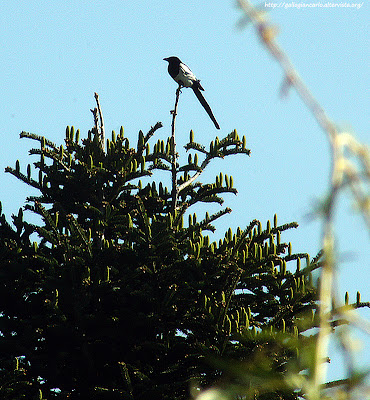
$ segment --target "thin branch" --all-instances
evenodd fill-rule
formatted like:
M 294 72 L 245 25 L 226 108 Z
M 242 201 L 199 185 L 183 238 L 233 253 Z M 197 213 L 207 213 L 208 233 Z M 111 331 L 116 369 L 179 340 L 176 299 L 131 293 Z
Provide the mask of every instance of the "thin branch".
M 263 14 L 252 5 L 249 0 L 238 0 L 239 5 L 246 13 L 252 21 L 256 23 L 256 27 L 258 34 L 272 56 L 273 56 L 283 69 L 285 74 L 285 79 L 283 87 L 286 88 L 291 86 L 295 88 L 297 92 L 306 105 L 311 111 L 322 128 L 329 133 L 332 140 L 336 132 L 336 127 L 326 114 L 324 110 L 312 94 L 301 78 L 287 55 L 277 42 L 276 40 L 277 28 L 268 24 Z
M 202 163 L 198 171 L 189 179 L 180 185 L 178 186 L 177 190 L 178 194 L 185 188 L 187 187 L 199 177 L 209 163 L 211 159 L 208 155 Z
M 105 152 L 105 129 L 104 120 L 101 108 L 99 99 L 99 95 L 95 92 L 94 95 L 97 105 L 97 109 L 99 114 L 100 122 L 100 128 L 97 127 L 97 131 L 99 135 L 99 138 L 102 150 Z M 95 118 L 96 118 L 95 114 L 94 117 Z
M 178 195 L 179 192 L 177 186 L 177 161 L 178 155 L 176 152 L 175 128 L 175 126 L 179 98 L 181 91 L 181 85 L 180 83 L 176 91 L 176 96 L 174 110 L 171 111 L 172 115 L 172 121 L 171 144 L 171 158 L 172 172 L 172 194 L 171 192 L 172 198 L 172 214 L 175 215 L 177 205 Z

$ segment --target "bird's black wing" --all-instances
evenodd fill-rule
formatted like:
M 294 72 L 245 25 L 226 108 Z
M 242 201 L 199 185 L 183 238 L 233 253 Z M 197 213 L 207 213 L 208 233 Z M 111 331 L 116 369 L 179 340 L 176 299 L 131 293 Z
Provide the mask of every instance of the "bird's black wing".
M 198 81 L 196 77 L 189 67 L 185 64 L 181 62 L 179 66 L 179 69 L 177 77 L 175 79 L 177 82 L 182 84 L 182 86 L 187 87 L 194 87 L 192 86 L 198 83 Z

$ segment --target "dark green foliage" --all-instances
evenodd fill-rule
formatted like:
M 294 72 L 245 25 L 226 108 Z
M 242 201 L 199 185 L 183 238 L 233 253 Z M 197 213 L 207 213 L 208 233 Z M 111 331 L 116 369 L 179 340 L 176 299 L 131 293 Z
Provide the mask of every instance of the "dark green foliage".
M 67 127 L 65 145 L 57 146 L 43 137 L 23 132 L 21 136 L 39 142 L 40 147 L 29 151 L 40 158 L 34 164 L 39 176 L 33 180 L 30 167 L 24 175 L 19 165 L 5 170 L 40 191 L 39 197 L 29 197 L 25 208 L 42 217 L 43 224 L 37 226 L 24 222 L 22 210 L 13 217 L 13 228 L 1 215 L 0 226 L 0 367 L 4 374 L 1 379 L 0 397 L 6 399 L 36 398 L 59 399 L 105 399 L 166 400 L 187 399 L 192 379 L 202 386 L 217 382 L 240 383 L 239 378 L 224 362 L 225 358 L 238 360 L 250 375 L 255 375 L 242 360 L 259 360 L 264 354 L 270 360 L 266 368 L 278 380 L 287 369 L 288 361 L 297 359 L 297 336 L 302 329 L 301 320 L 315 308 L 316 293 L 311 282 L 311 271 L 319 266 L 317 258 L 311 263 L 307 254 L 291 254 L 291 246 L 281 241 L 281 232 L 298 226 L 294 223 L 278 226 L 276 218 L 264 229 L 258 220 L 253 220 L 246 229 L 228 230 L 224 238 L 215 243 L 204 232 L 214 230 L 213 221 L 232 210 L 226 208 L 213 215 L 198 216 L 191 214 L 184 218 L 198 202 L 223 203 L 222 193 L 236 193 L 231 177 L 220 174 L 213 183 L 202 184 L 195 179 L 213 158 L 249 153 L 235 131 L 222 140 L 216 138 L 207 149 L 194 141 L 193 133 L 186 149 L 196 152 L 188 160 L 188 164 L 178 167 L 179 200 L 176 212 L 171 211 L 171 189 L 151 177 L 156 169 L 170 170 L 170 142 L 158 141 L 150 152 L 149 140 L 161 124 L 157 123 L 146 135 L 140 131 L 136 148 L 131 147 L 128 139 L 113 133 L 104 152 L 96 135 L 90 132 L 87 139 L 79 140 L 79 132 Z M 299 394 L 271 388 L 270 393 L 260 393 L 260 399 L 295 399 Z M 35 232 L 39 235 L 39 243 L 31 243 L 30 235 Z M 286 334 L 289 340 L 279 340 L 280 334 Z

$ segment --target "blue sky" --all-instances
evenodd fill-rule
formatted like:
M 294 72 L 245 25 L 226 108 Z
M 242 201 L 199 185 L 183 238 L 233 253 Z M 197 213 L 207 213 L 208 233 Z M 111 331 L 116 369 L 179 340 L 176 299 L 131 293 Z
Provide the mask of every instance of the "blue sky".
M 95 106 L 93 94 L 99 92 L 107 133 L 124 125 L 126 136 L 135 141 L 139 128 L 146 132 L 159 120 L 165 125 L 158 133 L 157 138 L 166 138 L 170 133 L 170 111 L 173 106 L 176 85 L 167 73 L 167 63 L 161 59 L 173 55 L 180 57 L 202 81 L 206 97 L 221 127 L 218 133 L 190 89 L 184 90 L 180 100 L 177 128 L 178 148 L 187 143 L 190 128 L 194 130 L 197 141 L 207 145 L 217 134 L 221 137 L 236 128 L 239 134 L 247 136 L 247 147 L 252 150 L 251 158 L 239 156 L 213 164 L 202 180 L 209 179 L 221 170 L 232 176 L 239 195 L 225 197 L 225 204 L 233 209 L 233 214 L 224 217 L 217 225 L 219 237 L 230 226 L 235 230 L 238 226 L 245 227 L 255 217 L 265 224 L 276 212 L 280 223 L 296 221 L 301 225 L 297 230 L 284 233 L 284 240 L 291 241 L 296 252 L 306 251 L 314 256 L 320 248 L 321 222 L 306 217 L 328 190 L 330 167 L 328 140 L 294 91 L 285 99 L 278 97 L 282 74 L 280 68 L 260 44 L 253 29 L 240 30 L 235 26 L 242 15 L 233 1 L 163 1 L 157 0 L 133 2 L 122 0 L 60 1 L 52 0 L 44 1 L 14 0 L 1 2 L 0 7 L 0 111 L 0 200 L 8 217 L 22 206 L 30 190 L 11 176 L 2 172 L 7 165 L 14 166 L 17 157 L 24 169 L 32 159 L 27 155 L 32 142 L 19 139 L 19 133 L 23 130 L 46 136 L 58 144 L 63 142 L 66 125 L 73 125 L 81 130 L 82 137 L 92 125 L 92 116 L 89 110 Z M 369 3 L 359 1 L 361 8 L 276 8 L 270 12 L 270 18 L 279 28 L 279 41 L 318 100 L 338 126 L 352 131 L 361 142 L 368 143 L 369 45 L 368 37 Z M 363 299 L 369 300 L 369 236 L 364 223 L 355 210 L 347 193 L 342 193 L 335 218 L 339 265 L 339 293 L 349 292 L 351 301 L 355 301 L 356 291 L 361 290 Z M 358 354 L 359 365 L 365 365 L 370 356 L 369 340 L 360 336 L 367 349 Z M 330 376 L 339 379 L 341 370 L 340 359 L 331 365 Z M 360 314 L 369 319 L 370 313 L 364 309 Z M 296 3 L 309 3 L 311 0 L 297 0 Z

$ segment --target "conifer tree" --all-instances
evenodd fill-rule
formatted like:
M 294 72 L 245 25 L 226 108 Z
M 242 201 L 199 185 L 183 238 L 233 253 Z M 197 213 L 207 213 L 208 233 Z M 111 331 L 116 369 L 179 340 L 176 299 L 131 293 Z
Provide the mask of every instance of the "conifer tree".
M 133 146 L 122 130 L 105 140 L 102 118 L 82 141 L 79 130 L 67 126 L 64 144 L 58 146 L 46 138 L 23 131 L 20 136 L 38 144 L 29 151 L 37 160 L 23 172 L 19 162 L 5 171 L 39 191 L 40 195 L 28 197 L 26 206 L 8 223 L 2 214 L 0 221 L 0 358 L 2 372 L 0 396 L 5 399 L 92 399 L 173 400 L 190 398 L 189 390 L 214 384 L 232 387 L 236 397 L 251 394 L 259 399 L 298 399 L 302 394 L 282 384 L 282 377 L 292 369 L 297 372 L 307 369 L 307 364 L 300 365 L 297 358 L 301 347 L 313 345 L 312 337 L 301 334 L 315 325 L 316 291 L 312 283 L 312 271 L 320 266 L 320 254 L 312 260 L 307 253 L 293 253 L 291 244 L 283 241 L 284 231 L 297 227 L 296 222 L 279 225 L 276 215 L 264 224 L 256 219 L 234 232 L 229 228 L 222 239 L 213 241 L 214 221 L 231 211 L 227 206 L 214 214 L 196 215 L 198 203 L 223 203 L 223 193 L 237 193 L 231 176 L 220 172 L 211 183 L 200 183 L 201 173 L 214 158 L 249 156 L 245 138 L 233 131 L 224 138 L 216 138 L 207 147 L 195 142 L 193 131 L 185 147 L 189 153 L 187 162 L 178 166 L 174 140 L 154 140 L 153 136 L 162 125 L 158 122 L 145 135 L 141 130 Z M 177 200 L 173 202 L 174 190 L 155 178 L 156 169 L 173 173 L 175 167 Z M 42 224 L 32 224 L 23 218 L 24 209 L 41 217 Z

